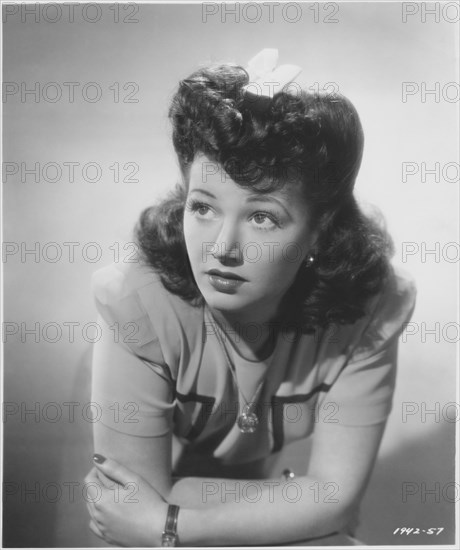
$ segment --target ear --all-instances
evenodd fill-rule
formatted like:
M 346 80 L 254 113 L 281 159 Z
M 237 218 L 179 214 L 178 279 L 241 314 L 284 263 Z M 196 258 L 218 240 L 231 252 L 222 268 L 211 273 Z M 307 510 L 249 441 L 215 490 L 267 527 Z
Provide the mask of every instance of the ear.
M 317 243 L 319 235 L 319 231 L 315 228 L 311 228 L 313 229 L 308 229 L 308 233 L 306 241 L 307 243 L 307 252 L 305 257 L 304 260 L 306 260 L 310 254 L 314 254 L 317 248 Z
M 313 230 L 310 237 L 310 250 L 313 252 L 317 247 L 317 242 L 319 234 L 319 231 L 317 230 Z

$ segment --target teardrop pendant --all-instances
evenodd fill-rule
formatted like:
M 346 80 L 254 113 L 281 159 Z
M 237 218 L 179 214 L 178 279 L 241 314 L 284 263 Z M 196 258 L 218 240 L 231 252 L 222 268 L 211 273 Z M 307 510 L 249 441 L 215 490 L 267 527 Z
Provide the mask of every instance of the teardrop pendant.
M 241 414 L 237 420 L 237 424 L 239 428 L 242 433 L 254 433 L 257 429 L 259 422 L 259 420 L 256 414 L 250 411 L 250 405 L 245 405 Z

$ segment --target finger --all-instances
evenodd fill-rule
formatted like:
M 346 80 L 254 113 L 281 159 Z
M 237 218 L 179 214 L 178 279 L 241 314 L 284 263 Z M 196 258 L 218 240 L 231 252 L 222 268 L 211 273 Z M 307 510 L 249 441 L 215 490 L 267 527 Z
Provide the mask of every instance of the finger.
M 98 470 L 108 477 L 110 479 L 119 483 L 123 485 L 138 480 L 138 475 L 134 472 L 120 463 L 113 459 L 103 457 L 100 455 L 95 455 L 102 462 L 94 462 L 94 463 Z
M 89 514 L 91 518 L 96 525 L 98 524 L 98 519 L 97 521 L 96 514 L 97 512 L 94 503 L 90 502 L 86 502 L 86 506 Z
M 96 474 L 97 478 L 102 484 L 105 488 L 114 490 L 118 484 L 119 483 L 106 476 L 103 472 L 96 469 Z
M 91 483 L 96 481 L 97 483 L 98 479 L 97 475 L 98 469 L 95 467 L 93 467 L 84 478 L 85 483 Z
M 105 538 L 104 536 L 94 521 L 91 519 L 89 523 L 89 527 L 92 532 L 96 535 L 103 540 L 105 540 Z
M 100 471 L 95 467 L 93 467 L 84 479 L 86 485 L 89 487 L 96 485 L 100 487 L 111 489 L 115 489 L 116 482 L 107 477 L 104 473 Z
M 91 503 L 98 502 L 102 498 L 103 492 L 105 488 L 100 480 L 96 476 L 94 480 L 88 481 L 85 484 L 83 494 L 84 500 Z

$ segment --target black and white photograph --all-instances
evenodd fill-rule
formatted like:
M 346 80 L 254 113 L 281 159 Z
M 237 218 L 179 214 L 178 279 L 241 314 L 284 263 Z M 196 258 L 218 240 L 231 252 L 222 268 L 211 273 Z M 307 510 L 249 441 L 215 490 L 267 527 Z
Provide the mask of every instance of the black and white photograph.
M 459 548 L 459 259 L 459 102 L 460 2 L 201 2 L 2 2 L 2 548 L 286 547 Z

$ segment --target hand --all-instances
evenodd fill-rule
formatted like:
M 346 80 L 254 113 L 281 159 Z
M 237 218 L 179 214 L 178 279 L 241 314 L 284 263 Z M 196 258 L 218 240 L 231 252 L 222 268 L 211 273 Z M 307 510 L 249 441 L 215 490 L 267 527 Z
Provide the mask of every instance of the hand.
M 143 478 L 113 459 L 106 459 L 103 463 L 95 463 L 95 467 L 86 475 L 85 481 L 88 485 L 87 507 L 92 518 L 89 525 L 91 531 L 108 543 L 123 546 L 161 546 L 161 536 L 166 520 L 168 505 L 155 489 Z

